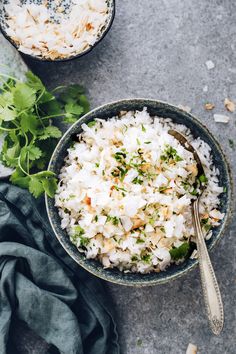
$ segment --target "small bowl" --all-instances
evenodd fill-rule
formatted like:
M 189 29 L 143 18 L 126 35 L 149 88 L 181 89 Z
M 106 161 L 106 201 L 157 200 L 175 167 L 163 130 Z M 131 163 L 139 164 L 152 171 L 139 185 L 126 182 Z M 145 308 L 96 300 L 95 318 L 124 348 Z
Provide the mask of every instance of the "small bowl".
M 164 102 L 146 99 L 128 99 L 106 104 L 95 109 L 86 114 L 68 129 L 57 145 L 51 158 L 48 169 L 58 175 L 60 170 L 64 163 L 64 159 L 67 154 L 67 150 L 71 145 L 76 135 L 81 132 L 81 124 L 90 122 L 96 118 L 107 119 L 117 115 L 121 111 L 142 110 L 145 106 L 150 114 L 166 118 L 170 118 L 176 123 L 183 124 L 190 129 L 194 137 L 199 137 L 208 143 L 212 150 L 213 161 L 219 170 L 219 183 L 227 188 L 227 191 L 220 196 L 221 206 L 220 210 L 226 215 L 219 226 L 213 229 L 213 234 L 210 240 L 206 242 L 209 250 L 213 248 L 222 236 L 232 211 L 232 179 L 228 164 L 220 146 L 208 129 L 198 120 L 190 114 L 174 106 Z M 95 260 L 90 259 L 86 259 L 85 255 L 79 252 L 75 246 L 71 243 L 65 230 L 62 230 L 60 224 L 61 220 L 58 214 L 58 209 L 54 206 L 56 200 L 46 197 L 46 203 L 48 215 L 55 234 L 61 244 L 67 252 L 77 263 L 88 271 L 97 276 L 108 281 L 123 285 L 134 286 L 142 286 L 155 285 L 165 283 L 175 279 L 187 273 L 197 265 L 198 261 L 191 259 L 187 259 L 179 265 L 172 264 L 166 271 L 156 273 L 143 274 L 137 273 L 125 273 L 115 269 L 103 269 L 101 263 Z
M 19 50 L 17 45 L 6 32 L 6 27 L 7 27 L 4 9 L 4 5 L 5 5 L 10 2 L 8 1 L 10 0 L 5 0 L 0 2 L 0 30 L 5 38 L 20 52 L 23 57 L 28 58 L 35 59 L 33 60 L 44 62 L 64 62 L 76 59 L 81 57 L 87 54 L 100 42 L 101 42 L 110 29 L 112 25 L 115 15 L 115 0 L 106 0 L 108 4 L 108 15 L 109 15 L 105 25 L 99 33 L 95 43 L 81 53 L 68 57 L 61 59 L 57 59 L 53 60 L 41 57 L 30 55 L 20 51 Z M 38 0 L 30 0 L 31 3 L 39 4 L 41 2 Z M 21 3 L 25 3 L 25 1 L 21 0 Z

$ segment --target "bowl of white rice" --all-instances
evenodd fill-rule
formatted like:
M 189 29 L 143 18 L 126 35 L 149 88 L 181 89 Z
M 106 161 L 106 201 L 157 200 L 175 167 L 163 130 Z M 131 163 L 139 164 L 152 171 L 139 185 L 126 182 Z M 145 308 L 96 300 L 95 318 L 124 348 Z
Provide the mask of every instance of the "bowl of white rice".
M 3 34 L 10 43 L 21 53 L 34 59 L 42 61 L 65 61 L 81 57 L 89 52 L 102 40 L 109 30 L 112 24 L 115 14 L 115 0 L 11 0 L 3 0 L 0 5 L 0 28 Z
M 100 278 L 123 285 L 140 286 L 160 284 L 176 278 L 190 271 L 197 263 L 197 251 L 192 220 L 191 203 L 197 198 L 200 191 L 196 185 L 196 177 L 207 186 L 200 200 L 200 215 L 202 227 L 209 251 L 221 237 L 231 214 L 232 185 L 229 167 L 219 144 L 205 126 L 190 114 L 172 105 L 159 101 L 143 99 L 130 99 L 107 104 L 93 110 L 81 118 L 67 131 L 58 144 L 52 156 L 49 167 L 58 177 L 58 185 L 55 197 L 51 199 L 46 197 L 47 210 L 51 224 L 57 238 L 67 252 L 79 265 Z M 184 134 L 197 151 L 204 168 L 204 175 L 198 176 L 197 165 L 192 153 L 188 151 L 168 132 L 171 128 Z

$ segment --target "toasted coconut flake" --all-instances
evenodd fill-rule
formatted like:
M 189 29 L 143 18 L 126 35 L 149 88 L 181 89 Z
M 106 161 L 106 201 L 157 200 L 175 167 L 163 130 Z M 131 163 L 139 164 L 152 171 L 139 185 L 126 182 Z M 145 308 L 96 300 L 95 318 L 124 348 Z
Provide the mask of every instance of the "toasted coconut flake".
M 234 112 L 235 110 L 235 103 L 227 98 L 225 98 L 224 103 L 225 108 L 230 112 Z
M 213 110 L 215 107 L 215 105 L 211 103 L 206 103 L 204 107 L 205 107 L 206 110 Z
M 192 112 L 191 111 L 191 107 L 179 104 L 178 107 L 178 108 L 182 109 L 182 110 L 187 112 L 188 113 Z
M 187 348 L 186 354 L 197 354 L 197 346 L 193 345 L 195 344 L 189 343 L 189 344 Z
M 207 69 L 210 70 L 214 68 L 215 66 L 215 65 L 211 60 L 207 60 L 205 64 L 206 64 Z
M 190 257 L 192 259 L 197 259 L 198 257 L 198 252 L 196 248 L 192 253 Z
M 219 123 L 223 123 L 227 124 L 229 122 L 230 118 L 227 116 L 220 114 L 214 114 L 214 118 L 215 122 Z
M 78 3 L 72 3 L 69 14 L 60 1 L 56 1 L 56 20 L 52 20 L 55 14 L 51 8 L 44 2 L 40 4 L 28 3 L 23 3 L 18 0 L 11 0 L 4 7 L 6 14 L 6 32 L 18 47 L 21 52 L 34 56 L 41 57 L 52 60 L 67 58 L 78 54 L 87 49 L 95 43 L 102 29 L 105 25 L 108 17 L 108 6 L 106 0 L 84 0 Z

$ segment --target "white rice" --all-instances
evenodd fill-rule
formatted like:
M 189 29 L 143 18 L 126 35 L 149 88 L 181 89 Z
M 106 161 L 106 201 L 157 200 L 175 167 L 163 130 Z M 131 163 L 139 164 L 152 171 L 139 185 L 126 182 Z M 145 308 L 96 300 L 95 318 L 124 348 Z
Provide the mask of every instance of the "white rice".
M 82 124 L 83 133 L 78 136 L 78 141 L 68 151 L 64 166 L 61 170 L 55 204 L 58 208 L 61 219 L 61 227 L 66 230 L 71 240 L 86 257 L 100 260 L 105 268 L 116 268 L 126 271 L 145 273 L 165 270 L 172 262 L 179 263 L 186 255 L 187 251 L 173 256 L 173 248 L 177 252 L 194 240 L 194 232 L 191 213 L 191 201 L 198 190 L 193 187 L 197 173 L 196 163 L 191 153 L 183 148 L 177 140 L 167 132 L 171 127 L 183 133 L 197 150 L 203 165 L 208 182 L 200 203 L 200 212 L 205 234 L 210 238 L 209 229 L 217 225 L 224 216 L 218 209 L 220 195 L 224 189 L 218 185 L 218 170 L 213 166 L 210 146 L 200 139 L 193 140 L 189 130 L 184 125 L 176 125 L 169 119 L 150 116 L 145 108 L 140 112 L 123 112 L 122 118 L 114 117 L 107 121 L 99 119 L 88 125 Z

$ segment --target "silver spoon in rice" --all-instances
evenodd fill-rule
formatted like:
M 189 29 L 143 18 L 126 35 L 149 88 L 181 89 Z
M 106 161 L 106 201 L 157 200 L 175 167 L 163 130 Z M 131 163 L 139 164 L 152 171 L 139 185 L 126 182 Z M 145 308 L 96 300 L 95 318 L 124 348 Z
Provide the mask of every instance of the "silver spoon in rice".
M 200 220 L 199 209 L 199 203 L 201 196 L 204 191 L 206 187 L 206 182 L 201 182 L 197 184 L 200 176 L 204 175 L 204 170 L 200 159 L 196 151 L 192 145 L 190 145 L 186 138 L 180 133 L 172 129 L 167 132 L 178 140 L 184 148 L 192 153 L 197 164 L 198 173 L 195 184 L 201 190 L 197 198 L 192 200 L 192 207 L 193 223 L 195 232 L 198 255 L 200 270 L 201 281 L 204 299 L 206 307 L 209 322 L 211 330 L 215 335 L 219 335 L 222 330 L 224 322 L 224 316 L 223 305 L 219 288 L 218 284 L 212 264 L 209 256 L 201 226 Z

